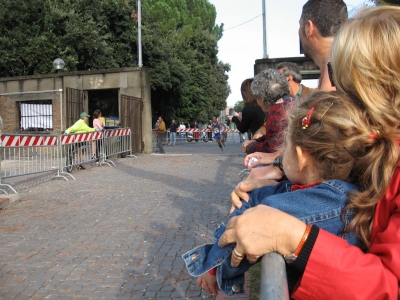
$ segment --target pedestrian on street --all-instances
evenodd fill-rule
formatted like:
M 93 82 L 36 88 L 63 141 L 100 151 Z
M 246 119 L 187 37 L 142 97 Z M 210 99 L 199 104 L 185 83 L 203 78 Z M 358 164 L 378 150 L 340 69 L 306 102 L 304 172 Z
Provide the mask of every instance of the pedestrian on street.
M 212 142 L 212 120 L 209 120 L 209 122 L 207 128 L 209 130 L 208 133 L 208 141 L 211 142 Z
M 171 122 L 170 129 L 170 143 L 167 145 L 175 145 L 176 143 L 176 130 L 178 127 L 178 123 L 177 125 L 174 118 Z
M 195 129 L 194 134 L 194 138 L 197 143 L 199 140 L 199 131 L 198 131 L 200 127 L 199 126 L 197 122 L 198 121 L 195 121 L 193 127 Z
M 184 139 L 186 135 L 184 131 L 183 133 L 182 131 L 180 133 L 180 141 L 181 143 Z M 182 121 L 179 127 L 180 130 L 183 130 L 187 129 L 186 128 L 186 127 L 183 121 Z
M 88 117 L 90 117 L 86 112 L 82 112 L 80 115 L 80 119 L 72 125 L 72 126 L 65 130 L 65 134 L 76 133 L 94 132 L 96 128 L 89 127 L 87 123 L 88 123 Z M 87 142 L 80 142 L 82 143 L 77 143 L 78 151 L 78 162 L 79 164 L 77 168 L 80 170 L 85 170 L 85 167 L 81 164 L 82 160 L 83 152 L 82 148 L 85 144 Z
M 104 129 L 104 123 L 102 123 L 101 118 L 102 114 L 100 109 L 96 109 L 93 113 L 93 128 L 95 128 L 96 132 L 102 132 Z M 96 162 L 100 161 L 99 160 L 100 153 L 99 149 L 101 145 L 100 140 L 98 140 L 92 142 L 92 159 L 96 159 Z
M 157 129 L 157 146 L 159 150 L 159 153 L 165 153 L 165 152 L 162 146 L 162 142 L 164 134 L 166 130 L 165 122 L 163 120 L 161 115 L 158 119 L 159 125 Z

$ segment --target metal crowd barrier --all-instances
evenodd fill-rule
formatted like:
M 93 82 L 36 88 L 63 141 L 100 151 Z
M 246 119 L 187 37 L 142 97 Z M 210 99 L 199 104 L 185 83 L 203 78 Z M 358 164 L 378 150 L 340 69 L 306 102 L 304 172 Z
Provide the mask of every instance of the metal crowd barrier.
M 104 133 L 104 154 L 106 159 L 111 156 L 117 155 L 118 154 L 125 155 L 129 157 L 137 157 L 132 154 L 131 131 L 129 127 L 125 128 L 121 128 L 105 130 Z
M 131 140 L 131 132 L 130 128 L 119 128 L 99 132 L 68 134 L 64 134 L 60 136 L 48 134 L 0 134 L 0 192 L 7 193 L 10 191 L 17 193 L 11 185 L 2 183 L 2 179 L 39 173 L 54 171 L 56 172 L 52 178 L 62 178 L 67 180 L 67 175 L 75 179 L 70 173 L 75 167 L 88 162 L 95 162 L 99 166 L 106 164 L 111 167 L 116 165 L 108 158 L 118 154 L 135 157 L 132 153 Z
M 75 179 L 70 173 L 73 169 L 84 163 L 91 162 L 98 160 L 98 164 L 104 163 L 110 166 L 115 164 L 111 161 L 106 161 L 104 153 L 104 149 L 103 145 L 104 135 L 102 132 L 92 132 L 88 133 L 78 133 L 64 134 L 60 136 L 60 172 L 63 174 L 67 174 Z M 65 169 L 68 173 L 64 173 Z
M 196 129 L 192 128 L 188 129 L 180 129 L 178 128 L 176 132 L 176 143 L 182 143 L 187 142 L 187 134 L 192 132 L 194 137 L 196 132 L 197 134 L 198 132 L 198 139 L 201 140 L 203 132 L 207 133 L 213 131 L 210 129 Z M 226 137 L 226 141 L 231 141 L 235 143 L 240 143 L 241 141 L 240 137 L 241 133 L 236 129 L 227 129 L 222 131 L 224 133 Z M 158 134 L 156 129 L 152 129 L 152 141 L 153 149 L 156 149 L 157 142 L 157 138 Z M 170 132 L 168 128 L 167 130 L 164 134 L 163 139 L 163 143 L 167 143 L 168 145 L 171 141 L 170 140 Z M 184 135 L 182 137 L 180 136 L 183 132 Z
M 271 252 L 263 256 L 261 263 L 261 272 L 260 289 L 259 300 L 289 300 L 289 294 L 285 262 L 282 256 L 275 252 Z
M 58 171 L 52 178 L 61 177 L 59 170 L 59 140 L 56 135 L 24 134 L 0 134 L 0 186 L 7 187 L 15 193 L 17 192 L 9 185 L 1 183 L 1 179 L 53 171 Z M 7 193 L 5 189 L 0 189 L 3 193 Z

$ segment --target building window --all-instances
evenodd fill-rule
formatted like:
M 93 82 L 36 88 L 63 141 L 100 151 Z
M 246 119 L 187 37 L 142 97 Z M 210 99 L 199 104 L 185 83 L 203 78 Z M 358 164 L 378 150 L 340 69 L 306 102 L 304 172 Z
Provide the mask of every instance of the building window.
M 19 102 L 20 122 L 20 127 L 21 131 L 49 131 L 53 130 L 52 117 L 52 100 L 41 100 L 37 101 L 27 101 Z

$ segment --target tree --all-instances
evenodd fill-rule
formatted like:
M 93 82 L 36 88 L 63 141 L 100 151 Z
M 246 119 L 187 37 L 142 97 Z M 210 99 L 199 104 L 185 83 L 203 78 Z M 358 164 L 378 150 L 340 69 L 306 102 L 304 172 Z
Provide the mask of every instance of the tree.
M 242 112 L 244 105 L 244 101 L 240 101 L 236 102 L 234 106 L 234 110 L 237 112 Z
M 0 0 L 0 25 L 3 30 L 0 36 L 0 77 L 53 73 L 52 62 L 56 57 L 62 57 L 65 62 L 65 70 L 69 71 L 90 70 L 136 66 L 137 58 L 137 31 L 136 0 L 29 0 Z M 166 120 L 173 118 L 204 122 L 224 108 L 230 91 L 227 82 L 230 66 L 217 60 L 217 41 L 222 37 L 223 25 L 215 25 L 216 12 L 215 7 L 206 0 L 147 0 L 142 2 L 142 36 L 143 64 L 150 74 L 152 105 L 155 114 L 162 114 Z
M 226 107 L 226 99 L 230 91 L 227 82 L 228 78 L 226 74 L 230 69 L 230 65 L 217 61 L 217 42 L 222 37 L 223 25 L 219 26 L 215 25 L 215 19 L 216 15 L 214 6 L 207 1 L 199 0 L 177 0 L 165 2 L 150 0 L 143 7 L 143 56 L 149 64 L 152 92 L 152 105 L 156 114 L 163 115 L 165 119 L 179 118 L 190 121 L 195 120 L 205 122 Z M 156 38 L 163 35 L 162 39 Z

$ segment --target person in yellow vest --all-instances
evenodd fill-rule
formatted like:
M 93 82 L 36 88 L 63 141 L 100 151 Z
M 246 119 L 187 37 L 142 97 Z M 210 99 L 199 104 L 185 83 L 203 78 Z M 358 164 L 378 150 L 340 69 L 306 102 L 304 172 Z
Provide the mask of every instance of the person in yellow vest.
M 163 120 L 162 116 L 159 116 L 158 120 L 159 124 L 158 128 L 157 129 L 157 146 L 159 150 L 159 153 L 165 153 L 165 152 L 162 146 L 162 142 L 164 135 L 164 134 L 166 130 L 165 122 Z
M 90 117 L 86 112 L 82 112 L 80 115 L 80 119 L 67 129 L 65 131 L 66 134 L 75 133 L 95 132 L 95 128 L 89 127 L 87 123 L 88 121 L 88 117 Z M 82 151 L 81 147 L 86 143 L 84 142 L 77 144 L 78 150 L 78 160 L 79 164 L 77 168 L 81 170 L 85 170 L 84 165 L 83 167 L 81 163 L 82 159 Z

